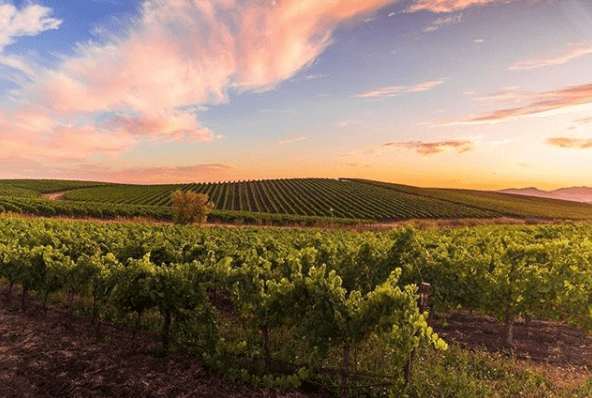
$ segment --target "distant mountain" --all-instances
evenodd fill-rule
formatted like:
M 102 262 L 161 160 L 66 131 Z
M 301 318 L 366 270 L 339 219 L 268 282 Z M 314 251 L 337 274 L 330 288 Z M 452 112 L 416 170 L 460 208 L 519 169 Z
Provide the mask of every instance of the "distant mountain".
M 564 200 L 587 203 L 592 203 L 592 188 L 588 187 L 577 187 L 561 188 L 556 190 L 550 191 L 539 190 L 539 189 L 532 187 L 526 187 L 528 188 L 514 189 L 515 188 L 501 190 L 500 192 L 521 195 L 540 197 Z

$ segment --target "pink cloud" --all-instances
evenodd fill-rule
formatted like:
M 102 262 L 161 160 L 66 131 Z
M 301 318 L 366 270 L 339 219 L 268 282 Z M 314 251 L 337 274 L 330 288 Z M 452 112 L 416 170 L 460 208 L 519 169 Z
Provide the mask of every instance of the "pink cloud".
M 231 166 L 224 164 L 199 164 L 187 166 L 135 167 L 125 167 L 118 169 L 97 165 L 89 165 L 84 168 L 85 175 L 90 175 L 92 178 L 103 181 L 117 181 L 129 183 L 137 183 L 144 184 L 151 183 L 155 184 L 160 183 L 166 183 L 173 181 L 180 183 L 185 183 L 205 181 L 220 181 L 228 179 L 227 173 L 233 170 Z
M 231 87 L 241 90 L 268 90 L 312 63 L 330 43 L 332 33 L 339 23 L 358 16 L 365 16 L 392 2 L 387 0 L 305 2 L 296 0 L 269 3 L 224 1 L 153 0 L 144 2 L 141 16 L 126 37 L 114 37 L 103 45 L 88 44 L 80 46 L 78 54 L 65 60 L 58 70 L 47 72 L 30 90 L 30 95 L 37 98 L 59 112 L 94 112 L 132 109 L 143 114 L 167 111 L 189 104 L 220 103 L 227 100 L 226 90 Z
M 571 45 L 568 51 L 562 54 L 557 55 L 545 58 L 536 59 L 519 61 L 512 64 L 507 68 L 510 70 L 527 70 L 549 66 L 560 65 L 576 59 L 586 55 L 592 54 L 592 43 L 586 42 Z
M 406 148 L 415 150 L 422 155 L 426 156 L 431 155 L 445 151 L 447 149 L 454 149 L 459 153 L 463 153 L 474 149 L 474 145 L 472 141 L 466 140 L 450 140 L 446 141 L 429 142 L 417 141 L 407 141 L 389 142 L 382 145 L 385 146 L 390 146 Z
M 193 116 L 188 114 L 181 114 L 158 118 L 154 117 L 141 117 L 119 116 L 111 120 L 107 125 L 114 130 L 131 134 L 135 136 L 145 136 L 168 141 L 203 142 L 208 142 L 214 139 L 214 133 L 209 129 L 199 126 Z
M 363 17 L 393 2 L 388 0 L 363 0 L 352 2 L 348 1 L 330 0 L 319 2 L 295 0 L 289 0 L 270 4 L 266 7 L 251 6 L 244 10 L 241 22 L 243 33 L 239 40 L 239 49 L 237 53 L 238 69 L 236 85 L 240 88 L 253 89 L 268 89 L 280 81 L 286 79 L 311 63 L 331 42 L 331 33 L 339 23 L 355 17 Z
M 428 11 L 435 13 L 448 13 L 468 8 L 472 6 L 492 4 L 498 4 L 509 1 L 507 0 L 419 0 L 407 8 L 407 12 Z
M 101 130 L 94 126 L 70 127 L 64 126 L 60 126 L 48 140 L 44 142 L 41 149 L 43 152 L 38 155 L 38 157 L 54 161 L 84 162 L 93 155 L 98 154 L 103 154 L 115 156 L 127 151 L 129 147 L 135 145 L 136 140 L 131 136 L 125 133 L 114 133 L 107 131 Z
M 115 167 L 92 163 L 77 164 L 49 163 L 33 160 L 19 156 L 14 156 L 2 160 L 3 167 L 0 171 L 0 178 L 56 178 L 56 175 L 64 179 L 86 180 L 140 184 L 154 184 L 175 182 L 176 183 L 183 183 L 230 180 L 230 175 L 234 173 L 232 167 L 225 164 L 199 164 L 186 166 L 134 167 L 127 165 Z
M 592 103 L 592 84 L 584 85 L 566 88 L 565 89 L 534 93 L 518 94 L 519 98 L 527 98 L 532 101 L 526 105 L 501 109 L 478 115 L 472 115 L 461 119 L 451 120 L 446 120 L 438 124 L 448 125 L 498 122 L 518 117 L 538 114 L 544 112 L 585 104 Z
M 562 148 L 577 149 L 585 149 L 592 148 L 592 138 L 581 138 L 559 137 L 547 138 L 546 142 L 547 144 L 555 146 Z
M 49 164 L 57 162 L 83 162 L 95 155 L 100 154 L 115 156 L 127 151 L 129 147 L 135 145 L 136 141 L 134 137 L 124 132 L 112 132 L 90 125 L 78 127 L 64 126 L 54 126 L 51 120 L 43 110 L 36 108 L 24 108 L 22 112 L 16 112 L 10 115 L 0 112 L 0 129 L 2 133 L 0 137 L 0 160 L 2 164 L 9 159 L 16 157 L 29 159 L 34 163 L 42 163 Z
M 207 142 L 220 137 L 199 122 L 194 110 L 200 106 L 226 102 L 228 90 L 269 90 L 311 64 L 331 42 L 333 31 L 343 22 L 371 17 L 381 8 L 390 4 L 392 0 L 364 0 L 353 2 L 334 0 L 315 2 L 298 0 L 270 1 L 206 0 L 147 0 L 142 2 L 139 16 L 123 35 L 106 35 L 101 43 L 79 43 L 73 56 L 64 56 L 56 69 L 36 69 L 32 81 L 20 90 L 19 101 L 28 106 L 14 111 L 11 118 L 3 120 L 4 132 L 0 140 L 5 157 L 32 146 L 31 158 L 38 156 L 46 161 L 55 160 L 82 162 L 95 155 L 116 156 L 133 148 L 140 139 L 164 141 Z M 13 26 L 4 39 L 0 33 L 0 46 L 12 37 L 58 27 L 60 22 L 48 17 L 49 8 L 30 6 L 27 21 Z M 0 14 L 6 6 L 0 4 Z
M 393 0 L 363 0 L 352 2 L 333 0 L 318 2 L 295 0 L 272 1 L 206 0 L 145 0 L 135 21 L 125 33 L 118 35 L 103 32 L 102 42 L 78 43 L 74 55 L 63 56 L 60 64 L 52 69 L 35 69 L 28 72 L 30 81 L 23 85 L 16 97 L 22 107 L 0 116 L 2 161 L 26 152 L 26 157 L 48 165 L 52 162 L 72 162 L 81 167 L 97 156 L 116 157 L 131 150 L 140 140 L 207 142 L 222 137 L 200 123 L 195 109 L 207 105 L 225 103 L 228 89 L 261 91 L 273 89 L 279 82 L 289 79 L 312 63 L 331 42 L 334 30 L 342 23 L 354 20 L 360 22 L 375 15 L 379 9 L 391 4 Z M 61 22 L 49 17 L 50 8 L 31 5 L 24 8 L 25 12 L 10 20 L 9 29 L 0 34 L 0 47 L 18 36 L 57 28 Z M 17 58 L 5 59 L 0 61 L 22 66 Z M 7 6 L 0 4 L 0 16 Z
M 368 91 L 364 93 L 356 95 L 359 98 L 380 98 L 397 96 L 408 93 L 423 92 L 428 91 L 440 85 L 444 84 L 446 80 L 441 79 L 437 80 L 428 81 L 411 86 L 396 86 L 384 87 L 379 89 Z

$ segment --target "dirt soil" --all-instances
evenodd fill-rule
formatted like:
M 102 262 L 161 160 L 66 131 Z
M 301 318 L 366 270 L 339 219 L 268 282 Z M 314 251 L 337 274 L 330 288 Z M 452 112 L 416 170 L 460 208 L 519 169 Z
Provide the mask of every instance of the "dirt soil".
M 271 390 L 255 389 L 239 383 L 232 383 L 204 369 L 198 359 L 177 352 L 163 359 L 148 355 L 151 349 L 159 344 L 158 336 L 140 332 L 136 339 L 137 345 L 131 346 L 129 331 L 122 327 L 107 324 L 102 326 L 102 333 L 108 338 L 97 340 L 89 319 L 72 317 L 56 306 L 45 314 L 36 300 L 29 300 L 27 313 L 22 313 L 16 295 L 7 300 L 3 291 L 0 295 L 0 397 L 12 398 L 31 397 L 228 397 L 327 398 L 328 394 L 318 389 L 312 388 L 286 392 Z M 592 337 L 577 328 L 533 320 L 529 325 L 516 324 L 514 328 L 515 347 L 512 354 L 519 359 L 526 359 L 533 367 L 539 365 L 556 373 L 560 381 L 568 367 L 584 377 L 592 367 Z M 471 349 L 504 350 L 504 325 L 496 323 L 493 319 L 464 312 L 448 314 L 446 328 L 434 324 L 434 329 L 447 341 L 457 341 L 460 345 Z
M 592 370 L 592 335 L 577 327 L 549 322 L 532 320 L 528 324 L 522 321 L 514 324 L 513 329 L 513 346 L 509 347 L 505 345 L 506 331 L 505 324 L 497 322 L 494 318 L 463 311 L 461 312 L 449 312 L 445 317 L 447 325 L 443 328 L 440 322 L 434 321 L 433 329 L 446 341 L 457 341 L 461 347 L 472 349 L 484 349 L 488 351 L 496 351 L 509 352 L 514 358 L 521 359 L 538 364 L 547 364 L 563 368 L 573 367 Z
M 101 328 L 101 333 L 108 337 L 102 341 L 97 339 L 89 320 L 71 316 L 62 310 L 51 309 L 45 314 L 39 304 L 28 302 L 26 313 L 21 312 L 19 300 L 12 296 L 10 305 L 3 290 L 0 294 L 0 398 L 49 397 L 206 397 L 323 398 L 329 396 L 318 389 L 282 392 L 275 390 L 256 389 L 239 383 L 233 383 L 204 369 L 197 358 L 175 352 L 164 358 L 149 356 L 149 351 L 160 343 L 158 336 L 140 332 L 136 339 L 137 344 L 131 345 L 129 331 L 122 327 L 104 324 Z

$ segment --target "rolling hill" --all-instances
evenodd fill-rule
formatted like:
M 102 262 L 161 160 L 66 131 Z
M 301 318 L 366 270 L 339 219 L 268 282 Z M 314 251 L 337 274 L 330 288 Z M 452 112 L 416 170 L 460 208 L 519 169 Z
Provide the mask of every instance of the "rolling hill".
M 500 192 L 513 194 L 539 197 L 572 201 L 586 203 L 592 203 L 592 188 L 588 187 L 577 187 L 561 188 L 556 190 L 548 191 L 540 190 L 536 188 L 531 187 L 527 188 L 517 189 L 514 188 L 501 190 Z
M 411 219 L 495 218 L 504 217 L 552 219 L 592 219 L 592 204 L 515 193 L 456 189 L 428 188 L 361 179 L 346 179 L 300 178 L 292 179 L 258 180 L 209 183 L 154 185 L 138 185 L 76 181 L 48 180 L 0 180 L 0 210 L 47 215 L 59 214 L 107 217 L 126 216 L 144 216 L 170 220 L 170 197 L 172 192 L 179 189 L 207 194 L 216 205 L 211 217 L 225 221 L 238 220 L 252 222 L 270 219 L 299 222 L 314 223 L 320 220 L 340 220 L 393 221 Z M 40 198 L 41 193 L 66 191 L 63 201 L 51 201 Z

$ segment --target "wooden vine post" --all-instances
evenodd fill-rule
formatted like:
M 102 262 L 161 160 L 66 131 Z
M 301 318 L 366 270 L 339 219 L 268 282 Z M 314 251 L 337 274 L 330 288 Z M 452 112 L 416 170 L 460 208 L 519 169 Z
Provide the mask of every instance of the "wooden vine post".
M 348 371 L 350 363 L 350 353 L 351 347 L 349 342 L 344 345 L 343 362 L 341 372 L 342 383 L 341 390 L 342 390 L 341 394 L 341 398 L 346 398 L 349 396 L 348 381 L 349 371 Z
M 418 300 L 418 305 L 422 314 L 429 309 L 429 293 L 431 289 L 431 285 L 423 281 L 420 286 L 419 293 L 420 296 Z M 412 364 L 415 351 L 414 349 L 410 354 L 409 358 L 405 366 L 405 379 L 408 384 L 411 381 L 412 373 Z
M 270 369 L 272 365 L 272 359 L 270 343 L 270 329 L 266 327 L 261 328 L 261 329 L 263 336 L 263 341 L 264 359 L 267 369 Z

